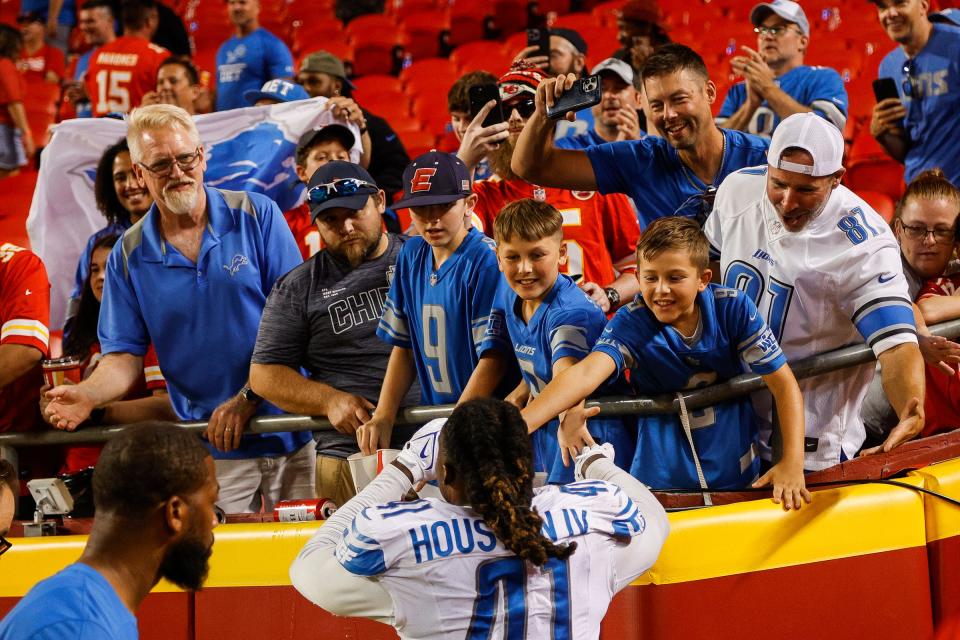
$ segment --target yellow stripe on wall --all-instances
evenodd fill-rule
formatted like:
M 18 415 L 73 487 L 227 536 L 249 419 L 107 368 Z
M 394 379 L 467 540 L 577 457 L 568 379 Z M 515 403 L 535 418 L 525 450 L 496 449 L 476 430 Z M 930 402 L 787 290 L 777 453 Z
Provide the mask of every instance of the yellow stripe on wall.
M 960 507 L 949 503 L 937 497 L 928 495 L 924 497 L 926 513 L 927 533 L 928 543 L 947 538 L 960 536 Z M 956 459 L 932 465 L 910 473 L 910 476 L 923 481 L 925 488 L 948 496 L 960 501 L 960 461 Z

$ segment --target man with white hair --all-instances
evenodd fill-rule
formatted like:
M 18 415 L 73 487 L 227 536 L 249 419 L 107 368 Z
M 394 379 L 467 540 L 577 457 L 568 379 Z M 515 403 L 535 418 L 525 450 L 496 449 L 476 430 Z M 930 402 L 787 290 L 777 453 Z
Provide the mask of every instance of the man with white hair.
M 857 195 L 841 185 L 843 141 L 838 128 L 811 112 L 788 116 L 773 133 L 767 165 L 743 169 L 730 175 L 719 188 L 713 210 L 704 228 L 714 251 L 719 252 L 724 285 L 744 291 L 756 302 L 790 362 L 863 340 L 871 347 L 880 362 L 883 387 L 900 420 L 882 445 L 863 453 L 886 452 L 919 433 L 923 427 L 924 370 L 897 241 L 885 221 Z M 805 469 L 818 470 L 854 457 L 862 446 L 866 435 L 858 411 L 875 369 L 870 363 L 801 380 L 806 416 Z M 762 454 L 770 462 L 773 417 L 769 392 L 755 395 L 754 404 L 761 422 Z
M 248 420 L 256 413 L 280 413 L 251 392 L 247 380 L 250 361 L 265 300 L 276 280 L 302 261 L 299 250 L 277 205 L 262 194 L 222 190 L 203 185 L 207 154 L 191 117 L 181 108 L 170 105 L 153 105 L 133 110 L 129 119 L 128 142 L 135 175 L 154 197 L 154 205 L 118 242 L 108 261 L 99 328 L 103 359 L 94 374 L 78 385 L 57 387 L 48 392 L 47 415 L 57 427 L 72 430 L 87 418 L 91 410 L 123 396 L 142 369 L 142 357 L 152 340 L 165 374 L 172 403 L 181 420 L 209 420 L 206 432 L 221 488 L 219 506 L 229 513 L 270 510 L 276 500 L 313 497 L 314 467 L 310 432 L 243 435 Z

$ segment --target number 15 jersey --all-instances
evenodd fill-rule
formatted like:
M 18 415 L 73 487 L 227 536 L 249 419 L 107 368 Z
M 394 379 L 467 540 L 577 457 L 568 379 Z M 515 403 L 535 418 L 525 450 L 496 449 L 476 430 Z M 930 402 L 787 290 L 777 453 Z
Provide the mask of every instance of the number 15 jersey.
M 524 640 L 528 639 L 585 640 L 598 638 L 601 621 L 613 596 L 654 563 L 669 528 L 664 511 L 650 494 L 651 505 L 635 501 L 614 484 L 596 480 L 587 480 L 562 486 L 548 486 L 534 496 L 533 504 L 544 521 L 542 533 L 557 543 L 577 542 L 577 548 L 567 560 L 549 559 L 541 568 L 522 560 L 504 547 L 473 508 L 433 499 L 393 503 L 365 509 L 358 514 L 336 549 L 337 561 L 352 574 L 377 578 L 394 602 L 395 627 L 402 637 L 420 640 Z
M 899 247 L 888 225 L 870 206 L 843 185 L 833 190 L 821 213 L 799 232 L 787 232 L 766 193 L 767 166 L 743 169 L 729 176 L 718 190 L 713 211 L 703 228 L 714 251 L 719 252 L 724 286 L 742 290 L 755 301 L 790 362 L 863 341 L 878 355 L 897 345 L 917 341 L 912 308 L 901 263 Z M 798 381 L 804 398 L 806 436 L 805 469 L 819 470 L 855 456 L 866 436 L 859 411 L 874 371 L 873 362 Z M 753 397 L 760 424 L 762 453 L 769 459 L 772 410 L 771 394 L 762 391 Z
M 127 113 L 140 105 L 145 94 L 156 89 L 157 75 L 161 63 L 171 55 L 169 51 L 140 37 L 122 36 L 110 43 L 103 45 L 93 53 L 85 77 L 86 88 L 94 117 L 100 117 L 112 113 Z

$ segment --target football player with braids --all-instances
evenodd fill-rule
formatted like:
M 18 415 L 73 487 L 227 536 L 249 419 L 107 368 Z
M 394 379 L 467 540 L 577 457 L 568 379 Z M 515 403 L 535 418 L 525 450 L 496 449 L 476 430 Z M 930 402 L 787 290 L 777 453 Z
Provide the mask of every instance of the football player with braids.
M 669 530 L 666 513 L 650 492 L 638 481 L 614 465 L 611 444 L 586 448 L 576 460 L 575 483 L 534 490 L 532 453 L 526 426 L 516 406 L 484 397 L 459 405 L 448 419 L 433 420 L 414 435 L 397 458 L 372 483 L 336 512 L 305 546 L 291 567 L 291 582 L 308 600 L 337 615 L 368 617 L 392 625 L 403 639 L 429 640 L 568 637 L 577 640 L 598 639 L 601 621 L 613 596 L 654 564 Z M 399 501 L 414 485 L 435 480 L 444 499 L 429 498 L 406 502 Z

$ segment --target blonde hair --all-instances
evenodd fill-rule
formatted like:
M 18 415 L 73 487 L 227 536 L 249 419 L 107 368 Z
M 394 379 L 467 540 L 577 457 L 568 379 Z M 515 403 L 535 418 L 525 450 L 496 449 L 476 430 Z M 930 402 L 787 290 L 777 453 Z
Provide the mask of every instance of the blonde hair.
M 136 163 L 142 160 L 141 138 L 145 131 L 154 131 L 176 127 L 188 132 L 200 146 L 200 137 L 192 116 L 180 107 L 166 104 L 155 104 L 136 108 L 132 110 L 127 119 L 128 126 L 127 135 L 127 140 L 132 162 Z
M 534 242 L 547 237 L 562 236 L 563 218 L 559 211 L 550 204 L 527 198 L 509 203 L 501 209 L 494 221 L 494 237 L 497 242 L 508 242 L 515 237 L 523 241 Z
M 940 199 L 951 200 L 960 208 L 960 190 L 947 179 L 941 169 L 935 168 L 924 171 L 916 176 L 908 185 L 905 192 L 896 205 L 894 219 L 900 219 L 905 205 L 913 199 L 936 200 Z

